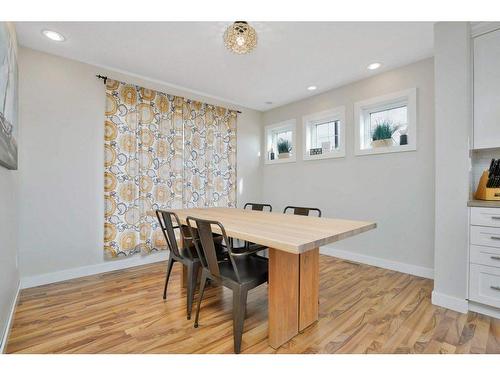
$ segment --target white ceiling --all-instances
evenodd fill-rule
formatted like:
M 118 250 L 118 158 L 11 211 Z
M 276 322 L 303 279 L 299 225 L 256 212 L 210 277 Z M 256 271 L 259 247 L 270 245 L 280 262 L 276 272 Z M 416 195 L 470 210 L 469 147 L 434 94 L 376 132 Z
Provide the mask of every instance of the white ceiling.
M 232 103 L 259 110 L 265 110 L 307 97 L 371 75 L 419 60 L 433 55 L 433 24 L 428 22 L 249 22 L 258 32 L 258 46 L 250 55 L 234 55 L 226 49 L 221 38 L 228 22 L 104 22 L 100 23 L 78 22 L 17 22 L 16 26 L 19 43 L 23 46 L 88 63 L 128 72 L 181 87 Z M 68 39 L 62 43 L 52 42 L 41 35 L 41 29 L 52 29 L 61 33 Z M 375 61 L 383 63 L 383 67 L 376 71 L 367 71 L 366 66 Z M 312 84 L 319 88 L 313 94 L 305 89 Z

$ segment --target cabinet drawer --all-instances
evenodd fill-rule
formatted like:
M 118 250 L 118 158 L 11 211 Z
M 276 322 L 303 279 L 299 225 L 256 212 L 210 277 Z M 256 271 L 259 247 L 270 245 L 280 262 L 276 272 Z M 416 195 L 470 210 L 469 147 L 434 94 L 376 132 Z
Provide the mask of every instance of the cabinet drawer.
M 479 226 L 470 226 L 470 241 L 472 245 L 486 246 L 495 247 L 500 247 L 500 228 L 489 227 Z
M 489 208 L 475 207 L 471 207 L 471 224 L 476 225 L 496 227 L 500 227 L 500 208 Z
M 482 265 L 470 264 L 469 295 L 469 300 L 500 308 L 500 270 L 499 268 L 484 266 Z
M 500 267 L 500 248 L 479 246 L 475 245 L 470 245 L 470 262 L 473 263 L 478 264 L 495 267 Z

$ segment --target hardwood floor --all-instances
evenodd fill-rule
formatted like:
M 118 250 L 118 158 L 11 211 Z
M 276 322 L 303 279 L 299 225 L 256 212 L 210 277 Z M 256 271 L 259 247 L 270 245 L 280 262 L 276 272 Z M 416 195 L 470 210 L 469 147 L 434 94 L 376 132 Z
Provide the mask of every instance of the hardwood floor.
M 192 322 L 185 319 L 185 290 L 181 289 L 181 267 L 176 263 L 170 281 L 167 302 L 162 301 L 162 290 L 166 263 L 162 262 L 24 290 L 21 294 L 7 348 L 8 353 L 232 353 L 233 347 L 231 310 L 232 296 L 229 290 L 218 287 L 207 287 L 200 315 L 200 327 L 195 329 Z M 500 320 L 474 313 L 462 314 L 434 306 L 430 302 L 433 281 L 375 267 L 352 263 L 320 255 L 320 297 L 319 320 L 276 351 L 267 344 L 267 285 L 263 285 L 250 292 L 242 346 L 242 353 L 500 353 Z

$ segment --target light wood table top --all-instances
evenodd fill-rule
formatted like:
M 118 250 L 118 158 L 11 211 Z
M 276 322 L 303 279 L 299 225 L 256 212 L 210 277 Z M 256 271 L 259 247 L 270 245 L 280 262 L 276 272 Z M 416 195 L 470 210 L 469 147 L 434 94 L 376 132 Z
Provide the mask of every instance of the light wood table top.
M 222 223 L 228 236 L 293 253 L 299 254 L 367 231 L 376 228 L 376 223 L 370 222 L 337 219 L 321 217 L 303 216 L 270 212 L 256 211 L 233 208 L 193 208 L 175 210 L 182 224 L 186 224 L 186 217 L 191 216 L 211 220 L 216 220 Z M 219 232 L 218 228 L 213 227 L 214 232 Z M 154 210 L 148 213 L 155 216 Z

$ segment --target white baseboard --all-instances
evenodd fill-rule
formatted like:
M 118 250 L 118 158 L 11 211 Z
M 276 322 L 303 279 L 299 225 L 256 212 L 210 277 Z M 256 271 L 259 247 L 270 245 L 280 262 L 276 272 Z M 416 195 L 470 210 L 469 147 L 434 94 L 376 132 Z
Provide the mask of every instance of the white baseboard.
M 482 304 L 469 301 L 469 310 L 472 311 L 498 319 L 500 319 L 500 309 L 490 306 L 484 305 Z
M 21 288 L 21 282 L 18 283 L 18 284 L 16 293 L 13 301 L 8 319 L 5 326 L 5 329 L 2 335 L 0 343 L 0 353 L 5 353 L 6 348 L 7 346 L 7 342 L 11 328 L 12 323 L 20 292 Z
M 434 273 L 433 269 L 425 267 L 404 263 L 366 255 L 334 248 L 330 246 L 325 246 L 320 248 L 320 253 L 351 261 L 387 269 L 431 279 L 433 279 Z
M 96 274 L 118 270 L 142 265 L 167 260 L 168 258 L 169 251 L 163 251 L 143 256 L 134 256 L 129 258 L 117 260 L 112 260 L 97 264 L 75 268 L 49 273 L 31 276 L 26 276 L 21 278 L 21 289 L 33 287 L 72 279 Z
M 432 296 L 432 304 L 462 313 L 467 313 L 469 308 L 469 304 L 466 299 L 462 299 L 452 296 L 437 292 L 433 289 Z

